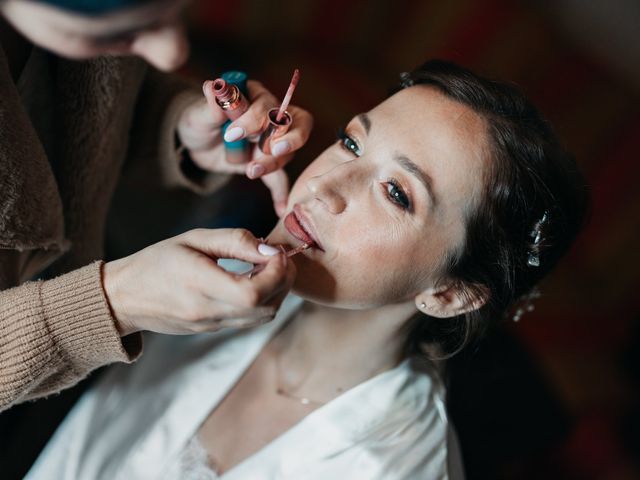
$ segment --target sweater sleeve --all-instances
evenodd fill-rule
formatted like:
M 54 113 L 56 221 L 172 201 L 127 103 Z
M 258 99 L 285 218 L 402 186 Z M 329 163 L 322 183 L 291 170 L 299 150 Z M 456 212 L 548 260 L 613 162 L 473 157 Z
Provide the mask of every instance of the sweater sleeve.
M 187 188 L 199 194 L 210 194 L 222 186 L 232 177 L 227 174 L 206 172 L 196 167 L 185 152 L 181 152 L 177 143 L 177 128 L 181 115 L 187 107 L 204 98 L 201 90 L 191 83 L 177 76 L 159 72 L 149 67 L 138 98 L 131 136 L 129 159 L 129 166 L 125 171 L 126 180 L 139 184 L 154 183 L 167 188 Z
M 0 292 L 0 412 L 20 402 L 59 391 L 76 383 L 97 367 L 114 362 L 132 362 L 140 355 L 142 348 L 141 335 L 135 334 L 120 339 L 102 285 L 102 262 L 97 262 L 51 280 L 31 282 Z

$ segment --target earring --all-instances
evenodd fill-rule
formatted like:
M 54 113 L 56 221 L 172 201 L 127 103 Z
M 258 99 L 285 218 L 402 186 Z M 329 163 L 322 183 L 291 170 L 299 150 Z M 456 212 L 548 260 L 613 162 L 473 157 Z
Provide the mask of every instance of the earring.
M 425 302 L 421 302 L 420 304 L 420 308 L 423 309 L 427 308 L 426 307 L 426 303 Z

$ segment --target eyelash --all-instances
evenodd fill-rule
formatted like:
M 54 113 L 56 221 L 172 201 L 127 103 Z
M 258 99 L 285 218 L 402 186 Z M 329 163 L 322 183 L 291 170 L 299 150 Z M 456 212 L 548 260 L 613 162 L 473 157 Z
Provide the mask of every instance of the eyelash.
M 391 178 L 383 183 L 388 199 L 398 207 L 404 210 L 410 210 L 412 205 L 408 197 L 396 179 Z M 362 152 L 356 141 L 351 136 L 346 133 L 344 129 L 340 129 L 337 135 L 339 142 L 341 148 L 357 157 L 361 156 Z
M 360 157 L 362 153 L 356 141 L 350 136 L 346 133 L 344 129 L 340 129 L 337 134 L 340 144 L 341 148 L 351 153 L 357 157 Z
M 396 204 L 401 208 L 405 210 L 410 210 L 411 206 L 411 203 L 408 197 L 395 179 L 390 179 L 383 184 L 386 188 L 387 196 Z

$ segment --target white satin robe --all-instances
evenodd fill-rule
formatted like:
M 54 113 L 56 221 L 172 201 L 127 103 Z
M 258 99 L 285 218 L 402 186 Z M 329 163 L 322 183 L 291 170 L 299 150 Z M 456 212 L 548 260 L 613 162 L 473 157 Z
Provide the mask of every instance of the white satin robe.
M 148 341 L 144 356 L 134 366 L 120 365 L 112 368 L 76 405 L 55 434 L 27 476 L 26 480 L 120 480 L 157 479 L 169 468 L 209 414 L 230 390 L 282 324 L 302 305 L 302 299 L 289 295 L 274 322 L 254 329 L 179 337 L 155 336 Z M 221 480 L 249 480 L 433 479 L 450 478 L 447 463 L 448 451 L 447 444 L 448 428 L 442 386 L 427 374 L 415 372 L 406 360 L 396 368 L 378 375 L 346 392 L 313 412 L 262 449 L 222 475 Z

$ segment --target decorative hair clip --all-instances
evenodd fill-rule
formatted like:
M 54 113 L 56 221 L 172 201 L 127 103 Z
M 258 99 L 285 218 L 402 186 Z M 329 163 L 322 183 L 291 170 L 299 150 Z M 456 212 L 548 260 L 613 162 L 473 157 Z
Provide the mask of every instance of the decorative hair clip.
M 540 263 L 539 254 L 531 252 L 532 253 L 529 253 L 527 261 L 527 265 L 531 267 L 539 267 Z
M 400 75 L 400 85 L 403 89 L 404 88 L 410 87 L 414 85 L 414 81 L 411 77 L 411 73 L 407 72 L 402 72 Z
M 527 265 L 531 267 L 540 267 L 539 246 L 542 239 L 542 228 L 547 221 L 549 216 L 548 211 L 545 210 L 541 218 L 535 224 L 530 234 L 531 239 L 532 237 L 533 243 L 531 249 L 528 254 Z
M 518 322 L 525 313 L 531 312 L 535 309 L 534 300 L 541 297 L 541 291 L 535 286 L 530 292 L 522 296 L 519 301 L 518 306 L 515 311 L 512 318 L 514 322 Z

